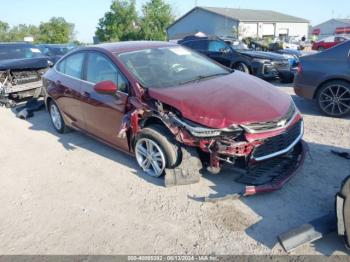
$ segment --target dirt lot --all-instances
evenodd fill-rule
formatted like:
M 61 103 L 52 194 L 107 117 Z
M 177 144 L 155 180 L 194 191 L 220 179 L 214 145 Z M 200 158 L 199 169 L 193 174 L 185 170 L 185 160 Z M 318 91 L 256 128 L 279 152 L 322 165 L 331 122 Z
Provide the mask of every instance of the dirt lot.
M 341 180 L 350 174 L 350 161 L 330 154 L 331 149 L 350 150 L 350 119 L 332 119 L 320 115 L 314 103 L 295 97 L 293 98 L 305 117 L 305 140 L 309 143 L 310 153 L 302 171 L 280 191 L 238 200 L 228 200 L 215 204 L 202 202 L 202 196 L 223 195 L 240 191 L 242 186 L 234 182 L 235 174 L 227 170 L 219 175 L 206 175 L 199 184 L 165 189 L 162 180 L 145 177 L 132 158 L 77 132 L 61 135 L 54 132 L 46 112 L 37 112 L 34 117 L 26 121 L 15 118 L 14 112 L 0 107 L 0 185 L 0 254 L 191 254 L 284 254 L 275 237 L 280 233 L 332 211 L 334 203 L 334 196 L 340 185 Z M 298 249 L 292 254 L 346 254 L 341 241 L 333 234 L 315 243 Z M 292 89 L 285 86 L 280 88 L 292 94 Z

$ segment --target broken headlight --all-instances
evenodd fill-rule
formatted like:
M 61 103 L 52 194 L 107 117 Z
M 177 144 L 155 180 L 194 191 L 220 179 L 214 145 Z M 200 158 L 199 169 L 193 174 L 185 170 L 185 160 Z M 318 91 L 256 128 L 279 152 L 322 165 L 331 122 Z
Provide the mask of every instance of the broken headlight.
M 198 137 L 215 137 L 223 135 L 232 135 L 236 137 L 240 135 L 243 131 L 242 127 L 237 126 L 233 126 L 226 128 L 220 129 L 216 129 L 204 127 L 189 120 L 187 120 L 181 119 L 174 115 L 172 115 L 172 118 L 175 123 L 182 127 L 183 127 L 189 131 L 193 136 Z

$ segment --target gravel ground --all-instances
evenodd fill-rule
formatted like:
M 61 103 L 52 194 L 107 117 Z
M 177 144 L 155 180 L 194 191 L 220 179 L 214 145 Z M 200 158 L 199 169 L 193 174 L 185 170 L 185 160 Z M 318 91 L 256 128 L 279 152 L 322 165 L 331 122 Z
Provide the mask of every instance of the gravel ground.
M 305 116 L 305 140 L 309 143 L 310 153 L 302 171 L 280 191 L 237 200 L 228 200 L 217 203 L 204 203 L 201 197 L 237 193 L 243 186 L 234 182 L 235 174 L 226 170 L 222 174 L 205 176 L 198 184 L 164 189 L 162 180 L 145 177 L 138 169 L 132 158 L 77 132 L 60 135 L 53 131 L 47 112 L 37 112 L 34 117 L 26 121 L 15 118 L 14 112 L 0 107 L 0 164 L 0 207 L 0 254 L 285 254 L 275 238 L 278 234 L 332 211 L 335 195 L 343 178 L 350 174 L 350 161 L 331 154 L 330 149 L 350 150 L 350 119 L 334 119 L 321 116 L 314 103 L 294 96 L 295 102 Z M 305 245 L 291 254 L 346 254 L 342 242 L 334 233 L 311 245 Z M 292 89 L 286 86 L 279 87 L 292 95 Z

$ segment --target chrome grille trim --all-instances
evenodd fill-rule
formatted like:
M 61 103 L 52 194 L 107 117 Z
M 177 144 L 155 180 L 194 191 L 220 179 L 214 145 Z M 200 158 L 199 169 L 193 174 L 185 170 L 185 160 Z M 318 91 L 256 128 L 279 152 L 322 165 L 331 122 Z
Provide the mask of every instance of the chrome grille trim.
M 298 137 L 286 148 L 282 150 L 260 157 L 254 158 L 254 156 L 252 156 L 253 159 L 257 161 L 261 161 L 278 156 L 286 153 L 289 151 L 301 140 L 304 133 L 304 124 L 302 120 L 301 119 L 300 133 Z

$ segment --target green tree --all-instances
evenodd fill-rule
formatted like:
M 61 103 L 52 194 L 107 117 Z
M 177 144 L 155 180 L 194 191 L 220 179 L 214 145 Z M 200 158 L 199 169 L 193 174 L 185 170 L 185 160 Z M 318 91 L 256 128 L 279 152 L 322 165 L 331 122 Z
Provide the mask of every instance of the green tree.
M 111 6 L 110 11 L 106 12 L 103 18 L 100 19 L 95 34 L 102 42 L 112 41 L 133 40 L 138 39 L 137 26 L 138 17 L 136 11 L 135 0 L 113 0 Z
M 8 23 L 1 21 L 0 22 L 0 41 L 8 41 L 8 33 L 9 27 Z
M 39 31 L 38 27 L 33 25 L 19 24 L 19 25 L 12 27 L 8 32 L 8 37 L 9 41 L 23 41 L 24 39 L 24 37 L 31 36 L 35 39 L 37 39 L 39 36 Z
M 162 0 L 151 0 L 143 5 L 143 16 L 140 23 L 140 32 L 143 39 L 148 40 L 167 40 L 166 28 L 174 21 L 174 18 L 171 6 Z
M 66 43 L 74 40 L 74 24 L 70 23 L 67 22 L 64 18 L 60 17 L 53 17 L 47 22 L 42 22 L 39 27 L 39 36 L 37 40 L 37 42 L 46 43 Z

